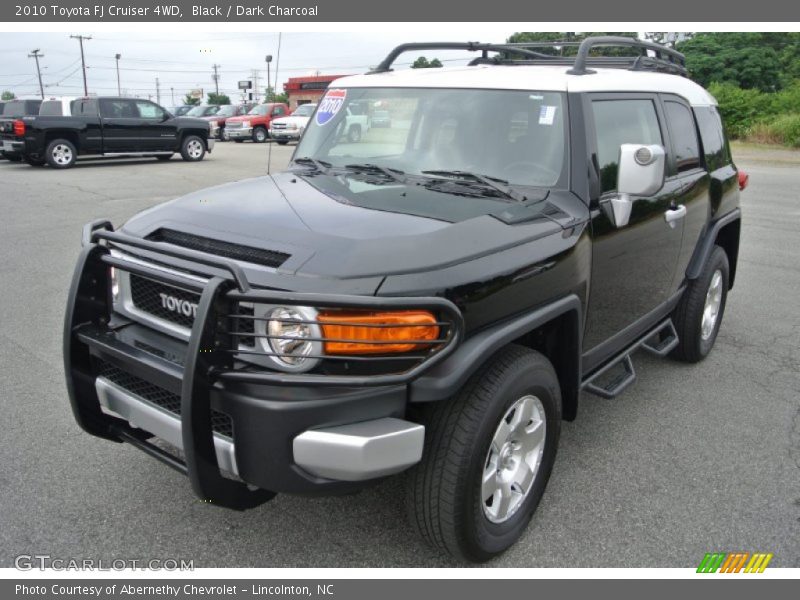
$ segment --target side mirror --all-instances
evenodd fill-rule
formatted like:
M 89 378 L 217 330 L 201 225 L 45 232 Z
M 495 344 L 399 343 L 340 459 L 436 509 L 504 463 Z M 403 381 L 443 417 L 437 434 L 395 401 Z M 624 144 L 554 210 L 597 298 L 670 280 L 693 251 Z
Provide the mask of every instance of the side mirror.
M 659 145 L 621 144 L 617 179 L 617 196 L 603 204 L 607 216 L 617 228 L 625 226 L 629 223 L 632 206 L 631 196 L 651 196 L 657 192 L 663 187 L 665 174 L 665 149 Z

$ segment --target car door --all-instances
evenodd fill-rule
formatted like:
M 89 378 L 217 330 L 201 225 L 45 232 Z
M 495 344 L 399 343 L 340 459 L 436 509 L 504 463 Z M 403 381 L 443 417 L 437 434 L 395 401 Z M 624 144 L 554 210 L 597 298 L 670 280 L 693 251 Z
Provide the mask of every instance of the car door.
M 177 130 L 173 121 L 170 116 L 161 106 L 146 100 L 136 100 L 135 102 L 140 121 L 140 143 L 143 151 L 164 151 L 175 150 Z
M 142 129 L 142 120 L 139 115 L 135 100 L 116 98 L 101 98 L 100 103 L 100 112 L 103 128 L 103 153 L 115 153 L 138 152 L 143 151 Z
M 617 228 L 607 216 L 606 205 L 615 197 L 621 144 L 657 144 L 669 149 L 669 134 L 658 95 L 643 93 L 614 94 L 590 94 L 584 99 L 590 157 L 598 176 L 590 207 L 592 211 L 591 233 L 593 241 L 592 272 L 584 340 L 584 366 L 588 371 L 605 358 L 621 349 L 652 325 L 653 314 L 664 306 L 673 293 L 676 268 L 681 246 L 684 219 L 671 219 L 685 181 L 672 172 L 673 168 L 667 160 L 663 187 L 650 197 L 632 196 L 632 207 L 629 223 Z
M 662 100 L 671 140 L 671 150 L 670 157 L 675 180 L 680 182 L 682 186 L 680 199 L 676 200 L 676 211 L 683 214 L 683 232 L 681 249 L 678 259 L 673 288 L 681 284 L 697 243 L 709 219 L 711 208 L 709 170 L 701 153 L 697 126 L 694 113 L 686 101 L 676 96 L 663 95 Z

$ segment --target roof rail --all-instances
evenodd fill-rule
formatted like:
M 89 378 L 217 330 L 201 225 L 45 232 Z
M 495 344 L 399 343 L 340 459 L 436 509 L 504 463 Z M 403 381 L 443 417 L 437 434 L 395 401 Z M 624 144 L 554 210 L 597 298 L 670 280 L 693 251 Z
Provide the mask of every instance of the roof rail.
M 652 42 L 617 36 L 595 36 L 579 41 L 523 42 L 497 44 L 474 42 L 432 42 L 403 44 L 394 48 L 380 64 L 368 74 L 390 72 L 395 61 L 402 53 L 425 50 L 463 50 L 483 53 L 470 62 L 471 66 L 482 64 L 525 65 L 562 65 L 571 67 L 567 72 L 573 75 L 585 75 L 594 73 L 588 66 L 664 72 L 688 77 L 683 54 L 671 48 Z M 628 56 L 589 56 L 593 48 L 626 47 L 639 52 Z M 577 47 L 577 54 L 570 56 L 564 56 L 564 48 Z M 536 49 L 559 49 L 561 54 L 556 55 L 540 51 Z M 489 56 L 488 52 L 497 52 L 495 56 Z

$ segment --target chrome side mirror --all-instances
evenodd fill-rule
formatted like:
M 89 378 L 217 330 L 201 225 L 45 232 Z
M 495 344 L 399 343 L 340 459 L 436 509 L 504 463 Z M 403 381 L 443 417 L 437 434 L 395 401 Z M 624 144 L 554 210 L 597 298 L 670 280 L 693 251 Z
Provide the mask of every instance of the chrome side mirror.
M 628 225 L 632 207 L 632 196 L 651 196 L 657 192 L 663 187 L 665 174 L 665 149 L 659 145 L 621 144 L 617 178 L 617 195 L 602 204 L 605 214 L 617 228 Z

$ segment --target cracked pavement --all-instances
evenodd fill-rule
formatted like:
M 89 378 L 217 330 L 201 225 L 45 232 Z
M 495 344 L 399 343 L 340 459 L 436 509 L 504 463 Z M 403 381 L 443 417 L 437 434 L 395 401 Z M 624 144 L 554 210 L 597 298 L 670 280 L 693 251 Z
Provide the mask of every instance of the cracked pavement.
M 454 566 L 417 540 L 403 518 L 402 478 L 394 478 L 356 495 L 332 498 L 277 497 L 273 502 L 241 514 L 196 502 L 185 478 L 132 448 L 83 435 L 72 419 L 66 395 L 61 358 L 61 326 L 68 284 L 79 248 L 81 226 L 92 218 L 109 217 L 117 225 L 135 212 L 190 191 L 265 173 L 267 145 L 220 143 L 203 163 L 159 162 L 151 159 L 82 164 L 64 173 L 0 161 L 2 228 L 0 359 L 0 407 L 2 411 L 0 486 L 0 567 L 11 567 L 17 554 L 49 554 L 55 557 L 195 559 L 195 566 L 350 566 Z M 617 400 L 607 401 L 584 395 L 576 422 L 564 424 L 558 459 L 540 508 L 520 543 L 488 566 L 695 567 L 708 551 L 773 552 L 772 566 L 800 567 L 800 315 L 797 298 L 800 287 L 800 152 L 735 146 L 734 158 L 750 175 L 750 186 L 743 196 L 744 221 L 738 274 L 714 353 L 700 365 L 684 365 L 638 353 L 634 356 L 639 380 Z M 284 167 L 293 147 L 273 147 L 272 164 Z

